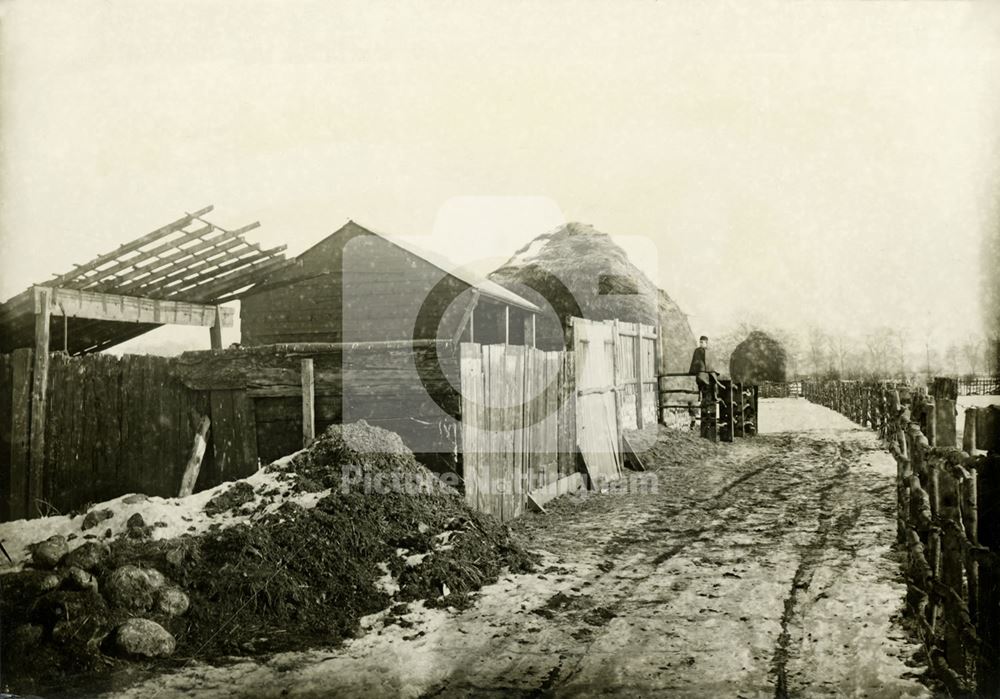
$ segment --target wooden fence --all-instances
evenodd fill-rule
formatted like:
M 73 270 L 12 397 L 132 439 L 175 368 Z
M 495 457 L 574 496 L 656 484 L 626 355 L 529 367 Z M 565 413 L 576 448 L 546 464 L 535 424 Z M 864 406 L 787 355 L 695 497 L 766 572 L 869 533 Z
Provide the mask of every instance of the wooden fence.
M 522 514 L 533 492 L 549 487 L 577 473 L 575 441 L 575 370 L 573 353 L 554 351 L 548 352 L 525 346 L 461 344 L 462 439 L 462 467 L 466 501 L 477 510 L 493 514 L 504 521 Z
M 911 617 L 917 624 L 933 669 L 952 695 L 997 696 L 1000 692 L 1000 408 L 967 409 L 961 448 L 957 447 L 955 400 L 958 391 L 954 381 L 936 381 L 933 392 L 887 383 L 845 382 L 804 382 L 803 396 L 840 412 L 860 424 L 874 428 L 884 438 L 897 463 L 897 543 L 906 554 L 907 604 Z
M 657 421 L 657 331 L 646 325 L 575 320 L 581 340 L 590 329 L 608 336 L 605 351 L 581 366 L 578 351 L 547 352 L 516 345 L 464 345 L 436 340 L 363 343 L 300 343 L 187 353 L 175 357 L 50 354 L 41 441 L 34 439 L 32 413 L 36 400 L 31 349 L 0 357 L 0 484 L 4 494 L 0 518 L 14 519 L 67 511 L 130 492 L 176 496 L 199 425 L 209 417 L 208 445 L 195 490 L 248 475 L 264 463 L 296 450 L 329 424 L 363 420 L 398 433 L 419 459 L 436 471 L 461 474 L 469 504 L 506 520 L 519 515 L 527 504 L 621 475 L 622 432 Z M 593 395 L 607 395 L 609 419 L 596 421 L 578 407 Z M 578 384 L 592 370 L 605 379 L 582 394 Z M 615 468 L 602 471 L 597 462 L 607 455 Z M 580 438 L 603 433 L 605 446 Z
M 790 382 L 781 382 L 765 381 L 758 384 L 760 398 L 783 398 L 800 396 L 802 389 L 802 383 L 798 381 Z
M 0 357 L 0 485 L 4 494 L 0 508 L 0 517 L 6 520 L 63 512 L 129 492 L 141 492 L 153 495 L 176 495 L 197 426 L 197 417 L 211 413 L 210 396 L 190 391 L 177 380 L 170 359 L 161 357 L 92 355 L 74 358 L 58 352 L 49 356 L 44 449 L 40 459 L 31 454 L 31 393 L 33 365 L 32 350 L 25 349 Z M 222 454 L 212 450 L 207 457 L 198 483 L 205 488 L 222 478 L 240 477 L 245 472 L 220 473 Z
M 965 377 L 957 379 L 958 389 L 959 395 L 1000 395 L 1000 376 L 976 376 L 974 377 Z
M 446 411 L 458 412 L 457 392 L 441 390 L 457 380 L 457 349 L 450 345 L 413 347 L 410 342 L 375 346 L 302 344 L 187 353 L 175 358 L 138 355 L 115 356 L 99 354 L 70 357 L 62 353 L 49 354 L 43 448 L 37 450 L 32 427 L 33 361 L 31 349 L 0 356 L 0 517 L 6 520 L 60 513 L 132 492 L 176 497 L 201 418 L 210 419 L 207 443 L 195 491 L 252 474 L 259 465 L 302 448 L 304 428 L 301 358 L 315 359 L 314 404 L 311 414 L 319 431 L 334 422 L 364 420 L 399 433 L 410 448 L 438 470 L 454 469 L 457 456 L 455 418 Z M 438 370 L 421 377 L 421 367 L 435 366 Z

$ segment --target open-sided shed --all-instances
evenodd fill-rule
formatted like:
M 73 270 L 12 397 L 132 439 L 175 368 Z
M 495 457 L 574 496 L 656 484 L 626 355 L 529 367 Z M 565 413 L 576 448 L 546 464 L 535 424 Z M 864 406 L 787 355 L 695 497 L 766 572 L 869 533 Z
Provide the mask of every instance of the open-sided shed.
M 49 401 L 59 401 L 55 415 L 73 415 L 73 424 L 62 424 L 60 432 L 80 435 L 73 452 L 88 451 L 95 471 L 100 464 L 123 459 L 123 444 L 154 441 L 161 432 L 185 433 L 183 416 L 158 414 L 141 432 L 133 427 L 127 440 L 119 423 L 137 413 L 124 410 L 121 398 L 149 394 L 154 406 L 164 402 L 155 396 L 156 381 L 151 374 L 122 373 L 116 368 L 89 373 L 88 378 L 106 374 L 105 380 L 83 381 L 84 376 L 64 372 L 68 366 L 61 356 L 56 371 L 59 391 L 49 389 L 51 349 L 75 356 L 96 353 L 166 324 L 203 326 L 209 329 L 213 349 L 221 349 L 221 328 L 233 324 L 233 310 L 220 307 L 240 292 L 287 264 L 282 247 L 264 249 L 244 237 L 258 222 L 230 231 L 205 220 L 211 206 L 185 216 L 30 288 L 0 305 L 0 351 L 13 353 L 0 372 L 0 486 L 9 496 L 11 513 L 34 512 L 46 493 L 46 457 L 50 476 L 66 462 L 46 449 L 46 435 L 58 434 L 47 418 Z M 85 428 L 84 419 L 96 411 L 108 412 L 116 435 Z M 167 448 L 141 456 L 152 471 L 171 469 Z M 70 397 L 62 385 L 75 386 L 77 393 Z M 87 415 L 75 415 L 86 406 Z

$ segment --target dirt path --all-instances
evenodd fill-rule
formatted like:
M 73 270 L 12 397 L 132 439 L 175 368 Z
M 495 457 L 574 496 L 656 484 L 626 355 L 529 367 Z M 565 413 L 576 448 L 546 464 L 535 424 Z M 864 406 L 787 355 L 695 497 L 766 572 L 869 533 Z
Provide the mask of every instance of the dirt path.
M 413 608 L 400 625 L 384 626 L 380 617 L 367 619 L 371 631 L 341 649 L 280 655 L 263 664 L 242 660 L 222 669 L 200 666 L 128 690 L 127 696 L 171 695 L 189 690 L 200 696 L 581 696 L 596 695 L 696 697 L 930 696 L 918 679 L 924 669 L 911 659 L 916 650 L 896 621 L 905 590 L 890 546 L 894 535 L 892 461 L 871 435 L 828 410 L 797 400 L 765 401 L 761 418 L 772 433 L 720 447 L 707 463 L 661 464 L 655 475 L 656 491 L 563 499 L 546 517 L 531 517 L 516 526 L 546 555 L 538 574 L 508 577 L 483 590 L 474 608 L 459 612 Z

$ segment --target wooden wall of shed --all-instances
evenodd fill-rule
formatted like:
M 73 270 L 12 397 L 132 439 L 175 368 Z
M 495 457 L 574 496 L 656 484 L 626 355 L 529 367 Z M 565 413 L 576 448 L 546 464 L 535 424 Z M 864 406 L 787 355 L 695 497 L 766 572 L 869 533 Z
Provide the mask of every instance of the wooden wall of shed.
M 265 463 L 302 448 L 302 415 L 300 361 L 305 355 L 313 358 L 316 422 L 317 434 L 333 424 L 362 420 L 398 433 L 419 459 L 436 470 L 454 470 L 457 434 L 454 419 L 460 409 L 457 345 L 441 342 L 437 348 L 401 346 L 350 346 L 308 353 L 280 346 L 247 348 L 222 352 L 187 352 L 178 359 L 179 377 L 190 389 L 207 391 L 242 390 L 252 399 L 256 429 L 256 446 L 261 460 Z M 441 372 L 436 377 L 430 372 L 439 364 Z
M 472 294 L 467 284 L 447 275 L 431 263 L 353 224 L 348 225 L 301 255 L 298 264 L 282 271 L 259 291 L 241 301 L 242 344 L 250 346 L 299 342 L 345 342 L 399 340 L 417 338 L 454 337 Z M 415 327 L 422 304 L 434 316 L 441 316 L 441 323 L 433 327 Z M 448 305 L 460 293 L 459 302 Z

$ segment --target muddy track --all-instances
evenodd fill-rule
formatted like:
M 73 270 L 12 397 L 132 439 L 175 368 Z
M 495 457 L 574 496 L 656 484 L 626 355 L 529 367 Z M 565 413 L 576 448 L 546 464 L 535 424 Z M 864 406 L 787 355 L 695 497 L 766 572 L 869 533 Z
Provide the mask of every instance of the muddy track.
M 662 633 L 678 635 L 678 625 L 698 624 L 700 617 L 725 616 L 715 600 L 737 597 L 752 601 L 758 588 L 744 582 L 732 563 L 748 562 L 766 567 L 773 556 L 781 560 L 773 579 L 786 579 L 784 590 L 757 622 L 776 627 L 768 647 L 761 647 L 754 677 L 758 696 L 783 698 L 796 695 L 814 684 L 802 671 L 807 618 L 830 595 L 831 579 L 851 566 L 859 545 L 848 541 L 865 508 L 858 492 L 870 487 L 868 475 L 852 476 L 859 457 L 877 448 L 871 444 L 862 445 L 792 434 L 758 438 L 751 446 L 736 446 L 726 461 L 701 467 L 731 471 L 730 476 L 702 497 L 688 499 L 686 507 L 680 507 L 669 497 L 651 504 L 641 516 L 615 522 L 597 550 L 605 559 L 568 592 L 557 592 L 540 607 L 550 626 L 557 627 L 544 644 L 549 663 L 525 663 L 522 659 L 534 644 L 515 628 L 499 634 L 482 649 L 491 660 L 489 671 L 473 662 L 437 685 L 430 694 L 440 696 L 500 692 L 524 696 L 582 696 L 595 686 L 620 686 L 629 680 L 611 664 L 597 662 L 627 629 L 685 604 L 693 598 L 705 605 L 694 615 L 664 624 Z M 701 659 L 693 652 L 678 663 L 668 660 L 644 662 L 664 678 L 676 677 L 675 689 L 682 694 L 684 685 L 707 680 L 712 688 L 711 676 L 699 678 Z M 596 605 L 605 613 L 606 623 L 595 625 L 582 619 L 581 610 Z M 753 634 L 754 612 L 737 617 L 744 633 Z M 536 677 L 531 684 L 524 675 L 512 682 L 515 671 Z M 880 487 L 866 499 L 871 504 L 885 489 Z M 734 591 L 723 595 L 721 579 Z M 730 556 L 733 550 L 746 552 L 746 556 Z M 643 599 L 654 589 L 655 599 Z M 636 644 L 635 653 L 647 653 Z
M 894 552 L 894 463 L 870 432 L 857 429 L 833 412 L 795 400 L 765 403 L 767 422 L 788 424 L 788 431 L 722 445 L 709 460 L 684 463 L 673 457 L 652 465 L 660 487 L 652 491 L 560 499 L 545 516 L 524 518 L 515 527 L 544 558 L 536 573 L 506 577 L 482 590 L 473 607 L 460 611 L 413 609 L 400 625 L 384 625 L 376 618 L 368 633 L 341 649 L 298 659 L 291 671 L 286 660 L 246 667 L 242 685 L 230 671 L 198 669 L 200 688 L 215 680 L 216 696 L 588 697 L 593 695 L 755 698 L 868 696 L 893 697 L 930 696 L 918 679 L 922 670 L 912 659 L 918 647 L 895 622 L 905 593 Z

